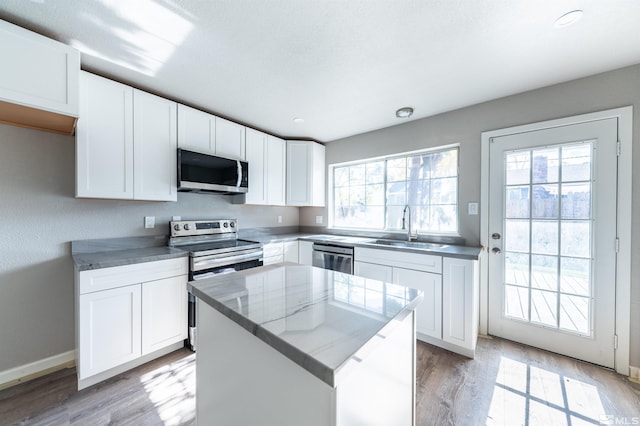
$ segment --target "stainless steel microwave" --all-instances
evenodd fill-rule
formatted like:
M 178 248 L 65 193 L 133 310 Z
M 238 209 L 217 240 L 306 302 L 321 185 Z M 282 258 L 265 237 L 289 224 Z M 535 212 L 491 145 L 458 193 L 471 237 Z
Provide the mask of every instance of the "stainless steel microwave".
M 231 194 L 248 193 L 248 163 L 244 161 L 226 158 L 178 148 L 177 156 L 178 162 L 177 168 L 178 172 L 178 190 L 184 192 L 197 192 Z

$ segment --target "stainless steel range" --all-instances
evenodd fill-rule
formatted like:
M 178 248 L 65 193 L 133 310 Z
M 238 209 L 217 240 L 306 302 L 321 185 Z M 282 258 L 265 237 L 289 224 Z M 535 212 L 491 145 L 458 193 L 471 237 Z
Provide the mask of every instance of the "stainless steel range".
M 258 242 L 238 239 L 238 228 L 236 219 L 224 219 L 220 220 L 170 221 L 171 234 L 169 245 L 189 252 L 189 280 L 198 280 L 217 275 L 264 265 L 262 244 Z M 195 351 L 196 346 L 195 331 L 196 327 L 195 308 L 195 297 L 189 293 L 188 318 L 189 329 L 187 346 Z M 241 308 L 242 298 L 238 295 L 237 302 Z

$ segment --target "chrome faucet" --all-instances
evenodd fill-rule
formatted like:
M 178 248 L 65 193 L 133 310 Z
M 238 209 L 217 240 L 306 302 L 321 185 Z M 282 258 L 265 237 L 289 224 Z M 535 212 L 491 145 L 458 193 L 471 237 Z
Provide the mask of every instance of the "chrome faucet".
M 410 205 L 406 204 L 403 211 L 402 224 L 402 228 L 404 231 L 405 227 L 405 216 L 408 209 L 409 213 L 408 228 L 407 235 L 407 240 L 410 241 L 417 239 L 417 235 L 413 235 L 411 231 L 411 212 Z

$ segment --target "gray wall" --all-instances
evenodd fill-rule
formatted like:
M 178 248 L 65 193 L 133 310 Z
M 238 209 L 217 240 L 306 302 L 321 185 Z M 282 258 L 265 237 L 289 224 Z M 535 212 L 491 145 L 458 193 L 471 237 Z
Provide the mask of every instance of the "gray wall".
M 640 65 L 630 67 L 508 97 L 392 127 L 331 142 L 326 146 L 326 163 L 331 164 L 460 142 L 460 173 L 459 177 L 460 233 L 470 245 L 479 245 L 480 227 L 479 216 L 467 216 L 467 202 L 480 201 L 480 134 L 485 131 L 625 106 L 634 105 L 633 137 L 634 141 L 633 164 L 640 165 Z M 640 366 L 640 239 L 635 239 L 632 247 L 631 354 L 631 366 Z M 300 226 L 315 226 L 315 215 L 327 215 L 325 208 L 302 208 L 300 215 Z M 634 236 L 638 234 L 640 223 L 640 196 L 633 196 L 633 225 L 631 231 Z M 634 188 L 640 188 L 640 172 L 634 166 L 633 183 Z
M 70 240 L 168 234 L 168 222 L 174 214 L 188 219 L 231 217 L 238 219 L 241 228 L 285 226 L 298 226 L 299 209 L 295 207 L 275 207 L 231 205 L 228 196 L 178 193 L 178 202 L 150 202 L 74 199 L 75 163 L 74 138 L 9 126 L 0 125 L 0 372 L 8 369 L 74 349 L 74 299 L 73 266 L 70 254 Z M 144 215 L 155 216 L 157 225 L 155 229 L 143 229 Z M 283 224 L 277 224 L 277 215 L 283 215 Z

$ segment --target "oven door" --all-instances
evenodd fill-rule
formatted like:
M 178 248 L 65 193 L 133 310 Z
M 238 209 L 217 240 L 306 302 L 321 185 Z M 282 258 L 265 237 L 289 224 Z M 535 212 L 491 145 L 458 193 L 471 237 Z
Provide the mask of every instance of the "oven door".
M 219 275 L 261 266 L 263 265 L 263 252 L 261 247 L 259 250 L 252 250 L 251 253 L 246 253 L 239 255 L 212 255 L 199 257 L 192 257 L 190 260 L 191 268 L 189 274 L 189 281 L 197 281 Z M 188 337 L 185 345 L 193 351 L 196 352 L 196 298 L 190 291 L 188 294 Z M 237 308 L 240 313 L 247 305 L 246 296 L 234 298 L 238 304 Z

